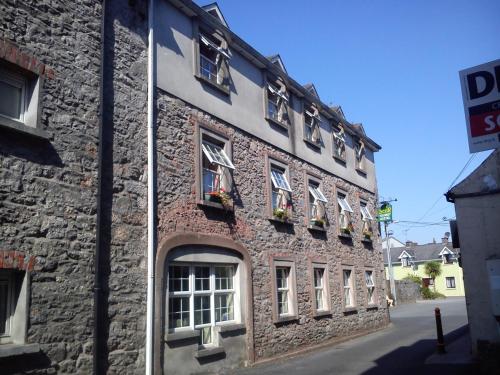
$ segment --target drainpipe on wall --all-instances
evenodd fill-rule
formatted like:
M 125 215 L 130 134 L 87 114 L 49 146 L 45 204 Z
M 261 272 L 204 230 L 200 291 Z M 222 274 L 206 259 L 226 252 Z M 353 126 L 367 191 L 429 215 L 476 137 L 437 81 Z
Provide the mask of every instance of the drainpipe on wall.
M 154 154 L 155 149 L 154 128 L 154 79 L 155 67 L 154 24 L 154 0 L 149 0 L 148 5 L 148 86 L 147 109 L 147 179 L 148 183 L 147 190 L 147 200 L 148 204 L 147 219 L 147 259 L 148 257 L 147 280 L 146 339 L 146 356 L 145 371 L 146 375 L 153 375 L 153 346 L 154 334 L 153 330 L 154 308 L 154 286 L 155 244 L 156 231 L 155 224 L 155 199 L 154 195 L 155 191 Z
M 102 220 L 102 206 L 101 202 L 102 198 L 103 182 L 102 177 L 103 173 L 104 131 L 104 122 L 103 118 L 104 106 L 103 100 L 104 96 L 104 72 L 105 50 L 106 0 L 102 0 L 101 5 L 101 36 L 100 65 L 99 102 L 98 125 L 98 169 L 97 184 L 96 211 L 96 247 L 94 257 L 94 285 L 93 290 L 94 298 L 93 315 L 94 319 L 93 326 L 93 374 L 98 375 L 100 371 L 99 355 L 103 337 L 106 337 L 103 333 L 102 304 L 102 293 L 103 295 L 101 280 L 102 275 L 101 266 L 102 238 L 101 234 Z

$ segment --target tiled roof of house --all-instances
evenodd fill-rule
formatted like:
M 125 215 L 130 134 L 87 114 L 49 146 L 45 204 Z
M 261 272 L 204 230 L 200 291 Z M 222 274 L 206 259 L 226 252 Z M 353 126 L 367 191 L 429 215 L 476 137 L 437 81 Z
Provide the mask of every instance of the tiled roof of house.
M 441 258 L 439 254 L 445 247 L 451 251 L 455 254 L 459 254 L 459 249 L 454 249 L 450 241 L 447 243 L 431 243 L 422 245 L 418 245 L 412 244 L 408 247 L 401 247 L 391 248 L 391 259 L 392 263 L 400 263 L 401 261 L 399 257 L 405 251 L 411 256 L 413 261 L 415 262 L 433 260 L 440 260 Z M 384 258 L 384 263 L 387 264 L 387 252 L 384 250 L 383 254 Z

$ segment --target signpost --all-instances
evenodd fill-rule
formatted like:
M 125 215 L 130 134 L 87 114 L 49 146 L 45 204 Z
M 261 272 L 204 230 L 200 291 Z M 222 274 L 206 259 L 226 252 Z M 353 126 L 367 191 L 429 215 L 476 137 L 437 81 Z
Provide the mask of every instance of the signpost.
M 381 206 L 378 210 L 377 217 L 377 221 L 382 222 L 392 222 L 392 206 L 390 203 L 386 202 L 382 202 Z
M 500 148 L 500 59 L 461 71 L 459 72 L 467 127 L 470 154 L 490 149 Z

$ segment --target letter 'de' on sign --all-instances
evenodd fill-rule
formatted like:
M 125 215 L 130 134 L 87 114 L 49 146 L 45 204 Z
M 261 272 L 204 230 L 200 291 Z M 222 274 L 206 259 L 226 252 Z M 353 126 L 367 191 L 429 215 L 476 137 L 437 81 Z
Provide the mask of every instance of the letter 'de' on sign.
M 500 147 L 500 60 L 496 60 L 482 65 L 460 71 L 460 77 L 464 107 L 466 118 L 469 147 L 470 152 L 472 153 Z

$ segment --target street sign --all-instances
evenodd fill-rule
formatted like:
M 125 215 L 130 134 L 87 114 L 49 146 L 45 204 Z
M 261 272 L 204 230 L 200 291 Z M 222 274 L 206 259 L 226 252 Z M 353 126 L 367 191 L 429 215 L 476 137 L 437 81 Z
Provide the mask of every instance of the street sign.
M 500 59 L 471 68 L 459 72 L 465 113 L 466 119 L 470 153 L 473 153 L 490 149 L 500 148 Z
M 391 222 L 392 220 L 392 206 L 388 203 L 382 203 L 381 207 L 378 209 L 377 216 L 377 221 L 380 222 Z

